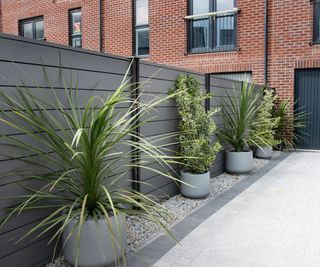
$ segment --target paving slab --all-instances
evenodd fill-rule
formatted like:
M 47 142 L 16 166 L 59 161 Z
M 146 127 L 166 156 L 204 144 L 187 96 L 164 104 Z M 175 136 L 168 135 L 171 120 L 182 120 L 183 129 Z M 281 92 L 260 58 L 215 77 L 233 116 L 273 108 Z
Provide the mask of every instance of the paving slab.
M 316 267 L 320 266 L 320 153 L 314 152 L 294 152 L 273 168 L 269 170 L 261 177 L 252 176 L 249 180 L 237 186 L 218 201 L 229 201 L 219 208 L 213 206 L 217 205 L 213 199 L 212 204 L 212 210 L 217 209 L 211 215 L 199 210 L 199 214 L 205 217 L 198 226 L 184 236 L 178 244 L 166 249 L 170 245 L 164 243 L 163 251 L 169 250 L 157 261 L 151 260 L 144 265 L 135 265 L 141 266 L 168 267 L 172 266 L 209 267 L 246 267 L 250 266 L 257 267 L 292 267 L 297 266 Z M 158 246 L 155 241 L 153 250 Z M 186 226 L 182 228 L 182 232 L 186 231 Z M 192 216 L 196 218 L 196 213 Z

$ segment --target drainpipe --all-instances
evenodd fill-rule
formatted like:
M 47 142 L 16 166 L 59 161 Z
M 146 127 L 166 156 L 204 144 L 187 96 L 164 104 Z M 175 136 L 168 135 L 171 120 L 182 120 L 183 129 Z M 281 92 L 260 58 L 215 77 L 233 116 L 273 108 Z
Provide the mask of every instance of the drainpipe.
M 265 6 L 264 23 L 264 81 L 266 85 L 268 82 L 268 0 L 265 0 Z
M 136 0 L 132 0 L 132 54 L 135 58 L 136 54 L 136 35 L 135 30 L 136 14 L 135 10 L 136 8 Z
M 100 41 L 100 52 L 103 52 L 103 0 L 100 0 L 99 3 L 99 27 L 100 37 L 99 35 Z

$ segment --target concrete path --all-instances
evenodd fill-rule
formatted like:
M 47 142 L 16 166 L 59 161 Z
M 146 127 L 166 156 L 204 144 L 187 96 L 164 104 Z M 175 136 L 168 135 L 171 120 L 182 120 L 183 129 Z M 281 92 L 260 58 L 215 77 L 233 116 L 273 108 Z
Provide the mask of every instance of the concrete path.
M 208 218 L 182 240 L 180 244 L 174 247 L 155 263 L 153 267 L 183 267 L 187 266 L 204 267 L 250 267 L 262 267 L 266 266 L 275 267 L 285 266 L 290 267 L 298 266 L 309 267 L 320 267 L 320 153 L 298 152 L 292 154 L 282 162 L 245 190 L 218 211 Z

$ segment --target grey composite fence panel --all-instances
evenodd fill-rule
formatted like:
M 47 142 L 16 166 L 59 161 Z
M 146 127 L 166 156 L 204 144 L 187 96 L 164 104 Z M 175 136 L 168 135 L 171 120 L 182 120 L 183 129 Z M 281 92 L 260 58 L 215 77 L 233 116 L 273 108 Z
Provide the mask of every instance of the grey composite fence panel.
M 0 34 L 0 90 L 6 94 L 12 96 L 16 85 L 25 85 L 46 103 L 51 103 L 54 96 L 51 86 L 66 105 L 67 101 L 64 92 L 64 86 L 60 75 L 61 73 L 68 84 L 72 76 L 74 88 L 78 81 L 80 103 L 79 108 L 83 109 L 85 103 L 93 94 L 105 98 L 113 92 L 119 85 L 130 64 L 130 59 L 121 58 L 93 52 L 40 42 L 35 42 L 16 37 Z M 0 266 L 42 266 L 50 260 L 53 250 L 52 245 L 47 244 L 53 232 L 49 232 L 41 238 L 34 241 L 27 239 L 17 244 L 13 243 L 38 221 L 47 216 L 48 211 L 42 211 L 24 214 L 13 219 L 6 226 L 0 230 Z M 7 171 L 14 170 L 23 164 L 19 159 L 15 151 L 2 151 L 0 158 L 0 169 L 2 174 Z M 22 192 L 15 184 L 22 178 L 16 177 L 8 179 L 0 178 L 0 196 L 15 195 Z M 1 135 L 19 135 L 24 140 L 29 140 L 26 136 L 17 132 L 11 128 L 1 125 Z M 131 188 L 131 175 L 122 178 L 128 180 L 124 183 Z M 1 207 L 14 205 L 12 201 L 2 202 Z M 2 102 L 0 108 L 6 109 Z M 49 79 L 44 76 L 47 71 Z M 33 155 L 25 154 L 25 158 Z
M 80 108 L 82 108 L 87 99 L 93 95 L 105 97 L 111 94 L 121 81 L 130 64 L 131 60 L 125 58 L 52 44 L 44 42 L 36 42 L 3 34 L 0 34 L 0 90 L 6 94 L 11 95 L 16 85 L 26 84 L 37 96 L 50 103 L 52 96 L 52 91 L 45 77 L 44 67 L 49 76 L 51 84 L 58 95 L 63 96 L 63 84 L 61 80 L 60 72 L 67 81 L 72 75 L 74 81 L 78 79 L 80 96 Z M 15 246 L 12 238 L 17 238 L 39 220 L 47 215 L 46 211 L 23 214 L 13 220 L 0 231 L 0 247 L 5 247 L 0 253 L 0 266 L 43 266 L 50 258 L 52 254 L 52 247 L 47 245 L 50 233 L 39 240 L 33 241 L 27 240 Z M 155 97 L 166 97 L 169 88 L 173 87 L 178 74 L 188 74 L 196 77 L 199 81 L 203 90 L 207 90 L 206 75 L 155 64 L 147 62 L 140 62 L 138 73 L 140 82 L 146 81 L 142 89 L 145 93 L 140 101 L 149 101 Z M 140 133 L 150 137 L 177 131 L 179 119 L 175 102 L 171 100 L 162 103 L 146 116 L 148 120 L 145 125 L 140 127 Z M 176 184 L 166 178 L 153 173 L 147 170 L 140 169 L 140 180 L 150 185 L 142 184 L 140 189 L 143 193 L 147 193 L 162 197 L 178 193 L 178 188 Z M 231 92 L 232 88 L 240 89 L 241 83 L 229 80 L 220 79 L 211 77 L 210 82 L 210 90 L 215 96 L 210 102 L 210 107 L 218 107 L 221 99 L 227 91 Z M 2 151 L 0 158 L 0 168 L 1 172 L 16 168 L 21 164 L 15 151 Z M 21 178 L 13 177 L 9 179 L 0 179 L 0 195 L 20 193 L 15 184 Z M 213 175 L 220 173 L 224 170 L 223 153 L 221 152 L 211 170 Z M 8 127 L 1 126 L 1 134 L 19 134 Z M 125 186 L 131 186 L 131 175 L 129 174 L 126 178 Z M 172 144 L 168 147 L 173 151 L 169 152 L 173 154 L 177 148 L 177 144 Z M 219 127 L 221 127 L 221 117 L 217 114 L 215 118 Z M 166 143 L 176 143 L 176 137 L 171 137 Z M 179 171 L 178 166 L 173 166 L 173 170 L 167 169 L 174 173 Z M 2 202 L 1 205 L 10 206 L 11 202 Z M 0 102 L 0 109 L 6 109 L 4 105 Z M 27 136 L 21 135 L 21 138 L 27 140 Z M 32 155 L 26 154 L 22 156 L 28 157 Z
M 242 82 L 231 80 L 221 78 L 217 78 L 211 75 L 210 76 L 210 93 L 214 95 L 210 100 L 210 109 L 221 109 L 221 101 L 226 98 L 234 92 L 239 94 L 242 84 Z M 225 163 L 224 159 L 225 149 L 229 149 L 228 144 L 222 143 L 224 149 L 218 154 L 214 164 L 210 171 L 213 175 L 217 175 L 224 171 L 224 163 Z M 221 112 L 217 112 L 215 117 L 215 121 L 218 129 L 223 127 L 223 120 L 221 114 Z M 215 136 L 214 140 L 218 139 Z

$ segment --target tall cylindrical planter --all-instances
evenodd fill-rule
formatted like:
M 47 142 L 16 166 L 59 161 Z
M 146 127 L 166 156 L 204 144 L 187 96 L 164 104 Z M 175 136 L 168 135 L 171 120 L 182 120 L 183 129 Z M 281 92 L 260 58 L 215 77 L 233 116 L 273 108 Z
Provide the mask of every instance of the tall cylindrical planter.
M 273 153 L 273 149 L 271 147 L 265 146 L 267 147 L 257 147 L 255 150 L 255 157 L 263 159 L 270 159 L 272 157 Z
M 181 183 L 181 192 L 183 196 L 196 199 L 207 197 L 210 192 L 210 172 L 207 172 L 203 174 L 194 174 L 182 171 L 181 174 L 181 180 L 185 183 Z
M 112 241 L 112 235 L 105 220 L 103 219 L 96 221 L 92 220 L 88 220 L 84 222 L 81 232 L 79 245 L 79 249 L 78 267 L 104 267 L 115 263 L 117 259 L 121 258 L 122 252 L 126 250 L 127 246 L 126 223 L 125 216 L 117 215 L 118 227 L 116 223 L 115 217 L 111 217 L 111 223 L 114 237 L 116 241 Z M 78 220 L 72 220 L 67 226 L 63 233 L 63 242 L 67 241 L 65 246 L 63 249 L 64 258 L 73 265 L 75 265 L 77 248 L 77 232 L 78 228 L 77 226 L 69 239 L 67 239 L 73 228 L 78 222 Z M 117 242 L 121 247 L 120 249 L 116 242 Z
M 252 170 L 253 164 L 253 153 L 250 149 L 250 151 L 243 151 L 239 152 L 233 151 L 227 151 L 226 154 L 226 170 L 228 173 L 235 174 L 241 174 L 248 173 Z

